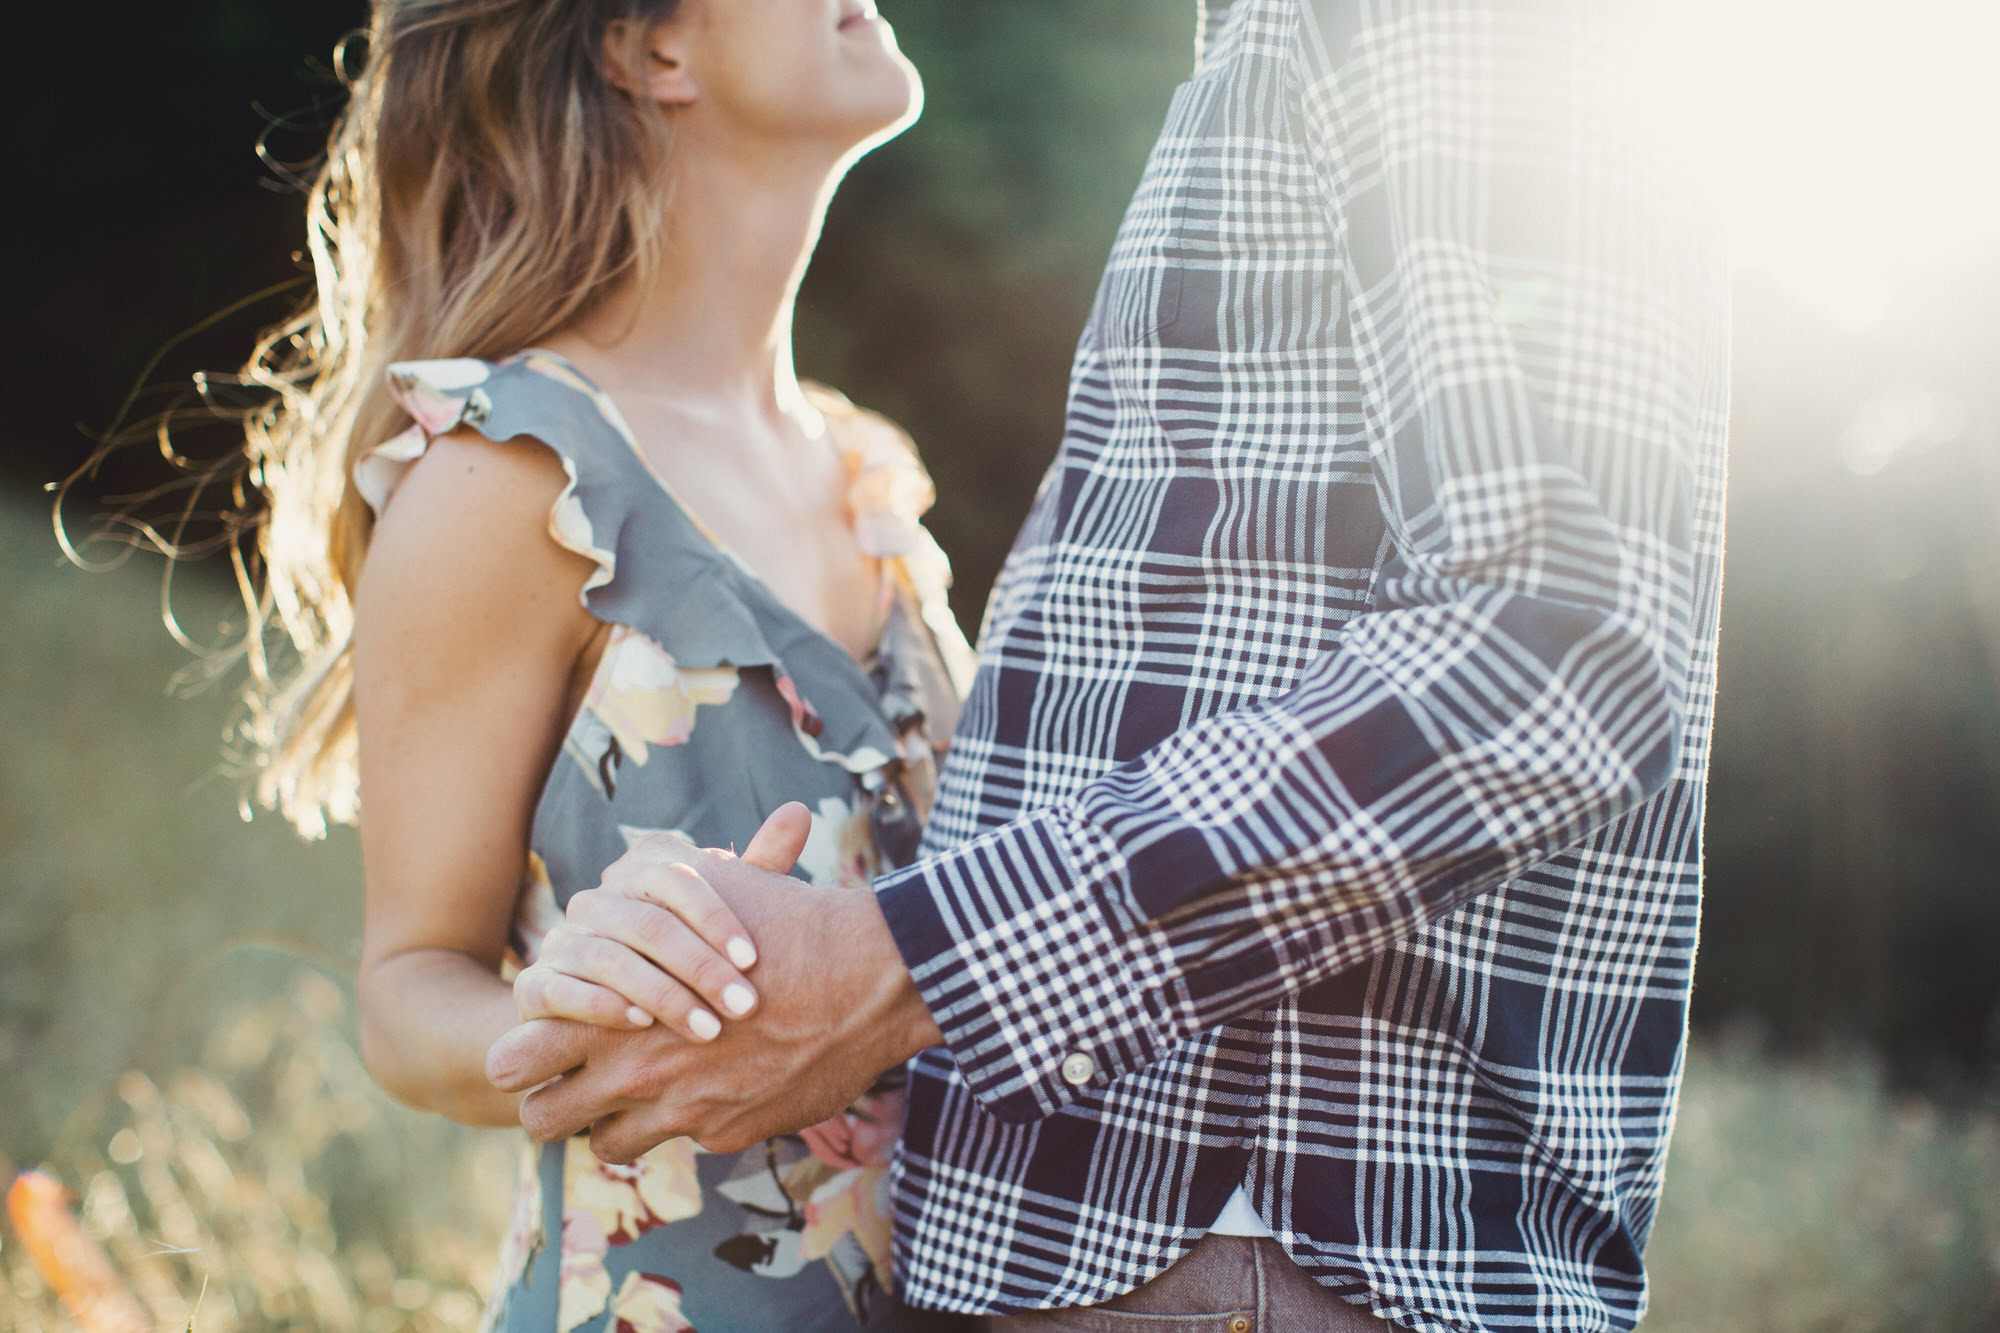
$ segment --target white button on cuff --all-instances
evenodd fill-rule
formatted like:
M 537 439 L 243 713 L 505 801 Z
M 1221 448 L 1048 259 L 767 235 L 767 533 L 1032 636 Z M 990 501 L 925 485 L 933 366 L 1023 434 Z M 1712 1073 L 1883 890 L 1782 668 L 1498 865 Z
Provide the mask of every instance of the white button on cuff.
M 1065 1058 L 1060 1067 L 1060 1073 L 1065 1082 L 1073 1086 L 1081 1086 L 1087 1083 L 1094 1077 L 1096 1070 L 1095 1062 L 1089 1056 L 1082 1053 L 1072 1053 Z

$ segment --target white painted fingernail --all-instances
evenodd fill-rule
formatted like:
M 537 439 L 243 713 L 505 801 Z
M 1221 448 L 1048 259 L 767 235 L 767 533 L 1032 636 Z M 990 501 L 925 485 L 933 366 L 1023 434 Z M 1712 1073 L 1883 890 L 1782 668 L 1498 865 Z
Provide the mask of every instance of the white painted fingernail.
M 696 1009 L 689 1016 L 689 1026 L 696 1037 L 703 1041 L 713 1040 L 720 1034 L 722 1027 L 720 1020 L 714 1015 L 706 1010 Z
M 725 948 L 732 963 L 740 969 L 747 969 L 755 964 L 757 956 L 753 944 L 747 938 L 737 937 L 731 939 Z
M 638 1027 L 648 1027 L 654 1022 L 653 1016 L 640 1008 L 635 1006 L 627 1008 L 627 1020 Z
M 740 983 L 733 983 L 725 989 L 722 997 L 725 1006 L 732 1014 L 740 1017 L 750 1012 L 755 1004 L 755 996 L 749 987 Z

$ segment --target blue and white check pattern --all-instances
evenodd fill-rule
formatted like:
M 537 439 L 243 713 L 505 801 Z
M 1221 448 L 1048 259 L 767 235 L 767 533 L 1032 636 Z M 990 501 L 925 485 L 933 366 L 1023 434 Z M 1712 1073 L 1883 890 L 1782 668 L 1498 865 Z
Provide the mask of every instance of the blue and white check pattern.
M 1067 434 L 988 610 L 978 678 L 943 781 L 924 861 L 877 884 L 889 922 L 948 1044 L 917 1059 L 896 1187 L 899 1282 L 920 1306 L 993 1313 L 1100 1301 L 1157 1275 L 1199 1237 L 1240 1183 L 1293 1259 L 1341 1295 L 1411 1329 L 1627 1329 L 1644 1309 L 1642 1266 L 1678 1087 L 1699 904 L 1701 812 L 1713 699 L 1727 403 L 1727 287 L 1723 258 L 1624 103 L 1610 0 L 1238 0 L 1209 8 L 1197 77 L 1181 90 L 1120 235 L 1075 365 Z

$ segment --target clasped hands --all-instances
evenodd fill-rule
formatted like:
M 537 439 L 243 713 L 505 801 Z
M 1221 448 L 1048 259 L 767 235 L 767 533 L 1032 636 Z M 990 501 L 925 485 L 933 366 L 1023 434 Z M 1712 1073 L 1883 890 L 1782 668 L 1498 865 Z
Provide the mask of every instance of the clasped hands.
M 698 848 L 670 835 L 652 834 L 607 870 L 598 888 L 577 894 L 514 988 L 524 1021 L 490 1048 L 487 1075 L 502 1091 L 523 1092 L 521 1123 L 543 1142 L 590 1130 L 592 1150 L 607 1162 L 631 1162 L 668 1138 L 691 1137 L 711 1152 L 737 1152 L 778 1134 L 803 1131 L 841 1116 L 882 1073 L 941 1040 L 870 893 L 806 885 L 788 875 L 810 832 L 810 812 L 793 803 L 774 812 L 740 856 Z

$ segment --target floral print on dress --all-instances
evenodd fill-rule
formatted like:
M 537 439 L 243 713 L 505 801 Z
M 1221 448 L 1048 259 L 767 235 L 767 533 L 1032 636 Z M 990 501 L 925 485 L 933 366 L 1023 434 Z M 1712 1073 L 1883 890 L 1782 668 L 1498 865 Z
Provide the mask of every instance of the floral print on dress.
M 558 903 L 545 860 L 532 849 L 528 855 L 526 869 L 511 928 L 507 966 L 515 974 L 536 962 L 543 941 L 552 930 L 564 923 L 565 915 Z
M 899 1088 L 870 1094 L 841 1115 L 801 1133 L 816 1161 L 838 1172 L 815 1188 L 807 1204 L 802 1250 L 809 1257 L 831 1257 L 848 1237 L 868 1259 L 873 1277 L 883 1290 L 889 1290 L 891 1278 L 889 1171 L 904 1119 L 905 1093 Z
M 793 729 L 804 737 L 815 739 L 823 732 L 824 722 L 812 705 L 802 696 L 793 680 L 787 675 L 781 673 L 776 676 L 774 683 L 776 690 L 789 707 Z
M 646 1273 L 632 1272 L 627 1274 L 611 1305 L 608 1333 L 695 1333 L 694 1327 L 682 1316 L 682 1286 L 668 1278 Z
M 606 1261 L 610 1246 L 601 1226 L 589 1211 L 569 1208 L 564 1214 L 560 1255 L 557 1333 L 569 1333 L 603 1311 L 608 1304 L 612 1290 L 612 1281 Z
M 838 400 L 831 406 L 822 401 L 821 410 L 839 422 L 841 447 L 850 479 L 847 497 L 858 543 L 869 556 L 893 563 L 895 573 L 933 637 L 933 647 L 960 696 L 969 688 L 977 660 L 951 615 L 948 595 L 952 580 L 949 560 L 921 520 L 935 502 L 935 487 L 906 434 L 883 419 Z
M 695 1162 L 699 1149 L 690 1139 L 670 1139 L 630 1165 L 605 1164 L 595 1157 L 586 1137 L 575 1137 L 565 1143 L 564 1179 L 565 1185 L 559 1333 L 564 1333 L 604 1310 L 611 1300 L 612 1280 L 605 1261 L 612 1246 L 628 1246 L 653 1229 L 697 1215 L 704 1205 Z
M 490 403 L 481 388 L 492 375 L 490 364 L 473 358 L 425 362 L 421 374 L 399 368 L 391 368 L 391 384 L 399 402 L 427 435 L 437 436 L 463 425 L 480 426 L 490 414 Z
M 897 559 L 929 541 L 921 520 L 935 502 L 935 488 L 906 435 L 880 418 L 861 413 L 850 406 L 830 408 L 822 402 L 821 412 L 838 420 L 840 450 L 849 475 L 847 502 L 853 517 L 856 541 L 867 554 L 882 559 Z
M 513 1208 L 497 1261 L 494 1288 L 496 1292 L 503 1292 L 524 1278 L 545 1240 L 542 1221 L 543 1201 L 539 1169 L 540 1145 L 525 1143 L 522 1147 Z M 491 1333 L 494 1317 L 502 1308 L 497 1302 L 489 1306 L 479 1327 L 480 1333 Z
M 685 669 L 651 637 L 625 626 L 614 627 L 585 699 L 584 708 L 602 731 L 604 744 L 594 752 L 572 746 L 572 753 L 607 794 L 615 792 L 617 770 L 626 759 L 644 766 L 652 748 L 684 745 L 693 731 L 698 707 L 728 704 L 740 682 L 740 674 L 732 668 Z
M 873 831 L 872 801 L 854 802 L 828 796 L 812 811 L 811 830 L 797 863 L 815 885 L 869 890 L 882 867 Z
M 825 721 L 789 675 L 778 673 L 774 679 L 775 689 L 789 708 L 795 737 L 808 755 L 815 761 L 836 765 L 856 775 L 873 773 L 890 762 L 890 756 L 874 746 L 862 746 L 844 754 L 821 745 L 821 739 L 825 730 Z
M 902 1130 L 904 1092 L 896 1087 L 872 1093 L 830 1121 L 764 1145 L 764 1161 L 741 1167 L 721 1191 L 751 1219 L 748 1227 L 715 1249 L 720 1259 L 763 1277 L 789 1277 L 812 1263 L 826 1263 L 859 1313 L 882 1305 L 890 1292 L 890 1204 L 887 1173 Z
M 565 1170 L 569 1186 L 565 1206 L 589 1211 L 610 1244 L 627 1245 L 655 1227 L 696 1215 L 702 1204 L 695 1159 L 699 1149 L 692 1139 L 669 1140 L 629 1165 L 607 1164 L 594 1157 L 586 1137 L 568 1140 Z
M 827 1264 L 850 1304 L 864 1318 L 891 1298 L 889 1168 L 903 1122 L 904 1094 L 900 1086 L 873 1091 L 845 1113 L 799 1134 L 769 1141 L 761 1154 L 745 1153 L 733 1177 L 719 1191 L 743 1210 L 749 1225 L 717 1247 L 717 1257 L 745 1271 L 776 1279 L 788 1278 L 815 1263 Z

